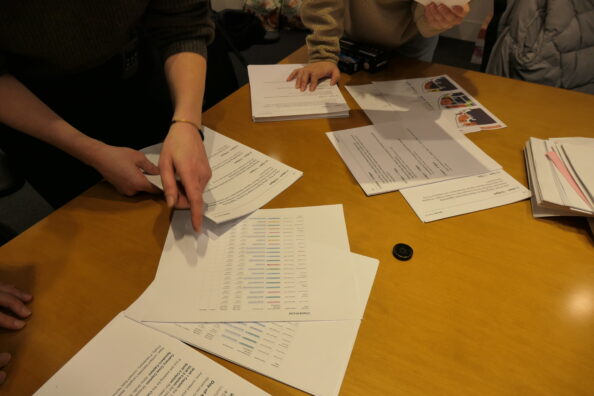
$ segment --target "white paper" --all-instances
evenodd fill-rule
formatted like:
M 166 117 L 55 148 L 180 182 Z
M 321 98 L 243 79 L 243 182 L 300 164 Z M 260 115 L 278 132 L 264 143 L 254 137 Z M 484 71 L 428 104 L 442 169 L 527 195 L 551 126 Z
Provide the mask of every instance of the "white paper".
M 264 395 L 268 394 L 196 351 L 173 338 L 135 322 L 119 314 L 34 394 L 41 396 L 50 395 L 79 395 L 92 396 L 115 395 L 119 396 L 132 395 Z
M 593 139 L 583 138 L 556 138 L 545 140 L 531 138 L 526 144 L 524 150 L 528 180 L 532 195 L 531 201 L 533 216 L 537 218 L 556 216 L 590 216 L 594 214 L 589 208 L 588 203 L 583 200 L 546 156 L 546 152 L 553 151 L 559 155 L 566 165 L 570 165 L 568 157 L 565 151 L 560 148 L 567 144 L 577 144 L 587 146 L 592 144 Z M 577 178 L 575 171 L 571 166 L 566 166 L 573 176 Z M 578 178 L 577 182 L 582 183 Z
M 260 208 L 274 198 L 302 176 L 301 172 L 286 165 L 249 147 L 205 127 L 204 132 L 205 138 L 204 143 L 212 172 L 212 176 L 204 191 L 203 198 L 206 206 L 205 216 L 216 223 L 232 220 L 246 215 Z M 158 164 L 162 144 L 158 144 L 142 150 L 151 162 Z M 162 189 L 161 179 L 159 175 L 146 175 L 150 182 Z
M 370 85 L 354 86 L 346 87 L 349 92 L 374 124 L 397 121 L 403 118 L 412 119 L 417 118 L 434 120 L 436 124 L 448 131 L 457 131 L 465 133 L 502 128 L 507 126 L 467 92 L 446 75 L 432 77 L 400 80 L 374 82 Z
M 292 71 L 303 66 L 302 64 L 277 64 L 273 65 L 248 65 L 253 121 L 265 121 L 337 117 L 349 117 L 349 108 L 337 85 L 331 86 L 329 80 L 321 81 L 315 91 L 301 91 L 295 88 L 295 81 L 285 81 Z
M 487 156 L 466 137 L 458 133 L 451 134 L 438 127 L 430 120 L 417 119 L 369 126 L 334 132 L 328 132 L 327 135 L 367 195 L 378 194 L 459 177 L 479 174 L 501 168 L 498 164 Z
M 538 190 L 537 194 L 537 205 L 559 210 L 567 210 L 588 211 L 589 209 L 587 205 L 571 187 L 567 180 L 557 171 L 553 163 L 546 157 L 546 153 L 552 150 L 552 143 L 545 140 L 534 138 L 530 138 L 530 154 L 534 169 L 533 183 Z
M 567 160 L 570 169 L 574 172 L 576 180 L 583 188 L 584 193 L 587 194 L 590 201 L 594 201 L 594 145 L 561 144 L 562 148 Z M 594 138 L 590 140 L 594 143 Z
M 424 222 L 428 222 L 459 215 L 513 203 L 531 197 L 530 191 L 503 170 L 497 170 L 488 173 L 445 181 L 417 187 L 402 189 L 401 193 L 420 219 Z
M 350 252 L 319 244 L 332 237 L 321 230 L 327 230 L 323 221 L 337 212 L 335 208 L 325 217 L 323 208 L 319 209 L 302 208 L 258 210 L 216 240 L 211 240 L 202 234 L 188 232 L 189 215 L 185 212 L 176 212 L 172 221 L 155 280 L 136 303 L 128 311 L 135 320 L 169 322 L 297 321 L 361 319 L 362 313 L 359 307 L 353 271 L 353 257 Z
M 143 322 L 148 325 L 204 350 L 312 394 L 323 396 L 337 395 L 344 376 L 360 323 L 359 319 L 342 321 L 294 322 L 261 322 L 184 324 Z M 371 290 L 378 264 L 377 260 L 357 255 L 355 270 L 358 287 L 361 292 L 360 302 L 364 311 Z

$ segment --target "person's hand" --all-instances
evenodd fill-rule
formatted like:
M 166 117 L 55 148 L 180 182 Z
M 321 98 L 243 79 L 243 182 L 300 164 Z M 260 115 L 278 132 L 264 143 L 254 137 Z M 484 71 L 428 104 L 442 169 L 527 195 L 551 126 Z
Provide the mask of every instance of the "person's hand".
M 454 6 L 451 8 L 443 4 L 437 5 L 433 2 L 426 6 L 424 11 L 428 24 L 435 29 L 440 30 L 446 30 L 461 23 L 470 10 L 470 7 L 468 3 L 461 6 Z
M 115 187 L 117 191 L 124 195 L 130 196 L 142 191 L 156 194 L 161 192 L 158 188 L 150 183 L 144 175 L 143 171 L 148 174 L 154 175 L 159 174 L 159 168 L 148 160 L 144 153 L 139 151 L 124 147 L 119 147 L 102 144 L 93 152 L 93 158 L 90 164 L 110 183 Z
M 295 88 L 305 91 L 309 83 L 309 90 L 314 91 L 318 85 L 318 81 L 323 78 L 330 77 L 330 85 L 335 85 L 338 81 L 340 77 L 340 71 L 335 63 L 326 61 L 321 61 L 319 62 L 311 63 L 301 68 L 295 70 L 288 76 L 287 81 L 291 81 L 295 79 Z
M 3 328 L 13 330 L 18 330 L 24 327 L 26 323 L 25 321 L 21 320 L 31 315 L 31 311 L 24 305 L 32 300 L 32 295 L 22 291 L 13 286 L 1 283 L 0 284 L 0 307 L 4 308 L 5 312 L 7 311 L 11 312 L 18 317 L 18 318 L 0 311 L 0 328 Z M 6 373 L 2 370 L 9 362 L 12 356 L 8 353 L 4 352 L 0 354 L 0 384 L 2 384 L 6 377 Z
M 163 144 L 159 162 L 159 166 L 165 197 L 169 207 L 190 208 L 193 227 L 195 231 L 199 231 L 202 223 L 203 201 L 202 195 L 205 188 L 212 175 L 205 149 L 199 133 L 193 125 L 185 122 L 177 122 L 172 124 L 168 134 Z M 180 179 L 183 189 L 179 187 L 176 181 L 176 174 Z

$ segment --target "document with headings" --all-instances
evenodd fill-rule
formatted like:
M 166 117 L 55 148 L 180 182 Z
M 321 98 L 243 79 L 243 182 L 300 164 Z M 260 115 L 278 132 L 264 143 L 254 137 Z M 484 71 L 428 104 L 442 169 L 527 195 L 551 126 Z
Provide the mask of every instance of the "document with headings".
M 321 244 L 329 237 L 318 230 L 324 229 L 325 209 L 299 208 L 258 210 L 214 241 L 203 234 L 188 232 L 189 215 L 185 212 L 176 212 L 172 221 L 155 280 L 127 313 L 136 320 L 166 322 L 217 322 L 337 320 L 358 319 L 362 317 L 353 267 L 354 259 L 350 252 Z
M 529 198 L 531 195 L 530 191 L 503 170 L 498 170 L 478 175 L 454 179 L 436 183 L 399 190 L 420 219 L 424 222 L 429 222 L 441 219 L 491 208 L 508 204 Z
M 349 117 L 349 108 L 337 85 L 331 86 L 329 80 L 321 81 L 315 91 L 301 91 L 295 88 L 295 81 L 285 81 L 292 71 L 303 66 L 303 64 L 277 64 L 273 65 L 249 65 L 248 70 L 253 120 L 257 122 L 262 121 L 273 121 L 320 118 Z
M 373 84 L 345 87 L 374 124 L 397 121 L 403 118 L 412 119 L 417 118 L 430 119 L 445 130 L 467 133 L 483 130 L 503 128 L 507 126 L 447 75 L 401 80 L 373 82 Z
M 332 396 L 338 394 L 356 338 L 360 323 L 359 319 L 340 321 L 293 322 L 248 322 L 226 323 L 168 323 L 142 322 L 187 343 L 314 395 Z M 364 310 L 371 290 L 378 264 L 378 260 L 356 255 L 355 270 L 357 285 L 360 291 L 359 302 Z
M 112 395 L 116 396 L 167 395 L 220 395 L 266 395 L 268 394 L 188 346 L 169 336 L 131 320 L 120 314 L 103 329 L 51 378 L 34 394 L 41 396 L 52 395 L 76 395 L 95 396 Z
M 369 126 L 327 133 L 330 140 L 367 195 L 373 195 L 465 176 L 475 175 L 502 168 L 490 158 L 461 133 L 448 133 L 430 120 L 405 120 L 396 122 Z
M 398 107 L 409 107 L 406 116 L 431 118 L 443 128 L 450 130 L 457 130 L 464 133 L 503 128 L 507 126 L 476 99 L 461 87 L 450 77 L 446 75 L 439 76 L 391 81 L 373 82 L 374 86 L 386 97 L 388 101 Z
M 203 198 L 206 206 L 205 216 L 216 223 L 232 220 L 246 215 L 260 208 L 282 192 L 303 175 L 301 172 L 282 163 L 247 146 L 205 127 L 204 132 L 205 137 L 204 144 L 212 172 L 212 176 L 203 194 Z M 158 164 L 162 144 L 158 144 L 142 150 L 151 162 Z M 161 179 L 159 175 L 146 175 L 150 182 L 162 189 Z

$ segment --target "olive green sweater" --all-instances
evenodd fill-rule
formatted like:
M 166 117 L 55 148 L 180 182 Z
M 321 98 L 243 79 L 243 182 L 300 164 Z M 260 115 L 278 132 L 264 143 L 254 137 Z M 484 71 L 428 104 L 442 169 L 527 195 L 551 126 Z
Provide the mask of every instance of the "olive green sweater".
M 424 16 L 424 7 L 413 0 L 304 0 L 301 11 L 302 21 L 312 32 L 307 38 L 310 62 L 325 61 L 337 62 L 340 49 L 338 40 L 345 34 L 355 40 L 388 48 L 394 48 L 403 44 L 420 33 L 426 37 L 434 36 L 442 32 L 429 26 Z
M 164 59 L 173 54 L 186 51 L 193 52 L 206 56 L 206 45 L 213 39 L 214 31 L 209 15 L 209 9 L 207 0 L 25 0 L 11 1 L 0 1 L 0 74 L 7 72 L 29 77 L 59 76 L 84 71 L 102 64 L 120 52 L 129 41 L 134 30 L 138 31 L 141 37 L 151 40 L 161 53 Z

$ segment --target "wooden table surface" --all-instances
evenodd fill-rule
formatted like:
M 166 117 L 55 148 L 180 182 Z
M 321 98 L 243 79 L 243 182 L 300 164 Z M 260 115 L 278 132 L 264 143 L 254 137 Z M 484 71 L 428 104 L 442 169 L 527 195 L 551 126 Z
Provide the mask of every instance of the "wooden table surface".
M 533 219 L 528 201 L 425 224 L 420 221 L 398 192 L 366 197 L 324 133 L 368 124 L 368 119 L 343 88 L 343 93 L 352 109 L 350 118 L 261 123 L 252 123 L 248 85 L 243 87 L 204 114 L 204 124 L 304 172 L 303 177 L 265 207 L 273 208 L 343 203 L 351 251 L 380 259 L 379 269 L 341 390 L 341 395 L 594 395 L 594 246 L 584 218 Z M 171 215 L 162 198 L 145 195 L 129 198 L 120 196 L 108 185 L 102 182 L 0 248 L 0 279 L 33 292 L 32 315 L 23 331 L 0 333 L 0 350 L 13 353 L 6 383 L 0 387 L 0 393 L 21 395 L 33 393 L 104 326 L 138 297 L 154 277 Z M 448 74 L 509 126 L 505 129 L 469 134 L 469 138 L 504 167 L 513 176 L 527 186 L 522 147 L 530 136 L 542 138 L 570 136 L 594 137 L 594 96 L 502 78 L 447 66 L 395 59 L 388 70 L 375 74 L 342 75 L 340 85 Z M 302 392 L 223 360 L 213 358 L 272 395 L 298 395 Z M 413 258 L 407 262 L 396 261 L 391 254 L 393 244 L 404 241 L 415 249 Z M 294 64 L 307 59 L 303 48 L 284 61 Z

